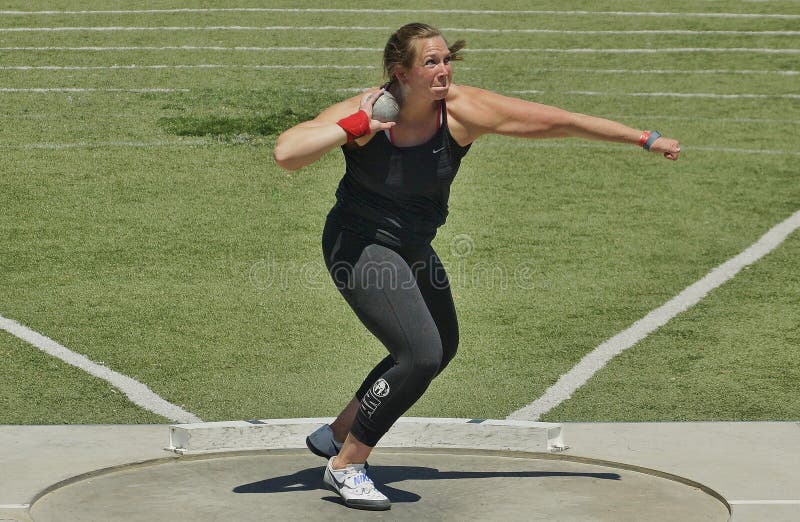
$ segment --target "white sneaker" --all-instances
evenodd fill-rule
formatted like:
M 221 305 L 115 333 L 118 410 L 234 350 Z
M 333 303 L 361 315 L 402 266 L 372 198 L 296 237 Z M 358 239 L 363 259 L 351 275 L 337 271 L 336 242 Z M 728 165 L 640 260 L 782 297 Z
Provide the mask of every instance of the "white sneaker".
M 389 499 L 376 489 L 371 479 L 366 475 L 363 464 L 351 464 L 339 471 L 332 468 L 333 457 L 327 463 L 323 479 L 324 484 L 330 489 L 340 495 L 346 506 L 358 509 L 371 510 L 387 510 L 391 508 L 391 503 Z
M 307 446 L 311 452 L 321 457 L 328 459 L 339 454 L 342 444 L 336 442 L 330 425 L 325 424 L 311 434 L 306 439 Z

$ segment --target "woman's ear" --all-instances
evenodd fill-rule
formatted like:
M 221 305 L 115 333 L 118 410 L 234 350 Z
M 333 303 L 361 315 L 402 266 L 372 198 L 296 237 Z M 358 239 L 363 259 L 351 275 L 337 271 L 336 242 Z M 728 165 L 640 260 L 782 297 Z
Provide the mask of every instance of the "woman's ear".
M 405 71 L 402 67 L 397 67 L 397 68 L 394 72 L 394 76 L 399 83 L 406 83 L 407 79 L 407 75 Z

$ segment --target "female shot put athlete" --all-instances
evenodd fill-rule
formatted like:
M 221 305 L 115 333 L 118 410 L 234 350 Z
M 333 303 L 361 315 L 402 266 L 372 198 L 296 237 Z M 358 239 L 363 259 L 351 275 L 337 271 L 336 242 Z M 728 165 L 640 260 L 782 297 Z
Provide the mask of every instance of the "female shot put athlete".
M 334 282 L 361 321 L 385 346 L 390 354 L 374 368 L 336 420 L 311 434 L 306 441 L 312 451 L 329 459 L 323 482 L 339 494 L 348 506 L 366 509 L 389 509 L 390 503 L 366 475 L 364 465 L 372 449 L 398 418 L 414 404 L 455 355 L 459 338 L 456 314 L 445 270 L 430 243 L 445 220 L 450 186 L 471 144 L 482 135 L 493 134 L 532 139 L 574 137 L 636 145 L 675 161 L 680 153 L 679 143 L 654 131 L 637 130 L 616 122 L 506 96 L 478 88 L 453 83 L 452 64 L 465 43 L 461 40 L 450 46 L 436 28 L 415 22 L 402 27 L 391 36 L 383 52 L 387 85 L 333 105 L 313 119 L 286 130 L 277 140 L 273 157 L 281 167 L 292 170 L 309 165 L 336 147 L 341 147 L 347 168 L 335 194 L 337 201 L 327 218 L 322 239 L 324 259 Z M 395 122 L 381 122 L 371 118 L 373 105 L 386 88 L 400 101 L 401 109 Z

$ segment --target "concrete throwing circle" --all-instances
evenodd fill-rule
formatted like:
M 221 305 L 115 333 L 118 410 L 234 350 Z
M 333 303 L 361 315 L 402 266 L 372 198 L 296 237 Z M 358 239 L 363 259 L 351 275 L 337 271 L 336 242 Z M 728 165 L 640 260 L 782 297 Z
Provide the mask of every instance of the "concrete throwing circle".
M 390 512 L 365 512 L 344 507 L 338 497 L 321 485 L 325 461 L 302 450 L 279 450 L 173 458 L 104 470 L 58 484 L 35 501 L 30 511 L 35 522 L 76 521 L 136 521 L 173 520 L 211 521 L 368 519 L 415 520 L 455 520 L 502 519 L 506 520 L 633 521 L 651 520 L 724 521 L 730 516 L 726 505 L 704 488 L 612 463 L 562 456 L 512 452 L 491 452 L 476 450 L 383 450 L 377 450 L 370 459 L 369 475 L 393 503 Z

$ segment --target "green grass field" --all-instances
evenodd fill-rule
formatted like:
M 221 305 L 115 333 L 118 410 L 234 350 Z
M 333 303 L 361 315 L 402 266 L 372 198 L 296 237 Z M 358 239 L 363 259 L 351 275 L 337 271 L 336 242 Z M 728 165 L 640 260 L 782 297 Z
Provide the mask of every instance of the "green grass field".
M 411 20 L 442 26 L 449 39 L 466 38 L 465 60 L 455 64 L 456 81 L 616 120 L 681 139 L 684 153 L 676 164 L 634 148 L 575 140 L 528 141 L 486 136 L 474 144 L 452 189 L 450 217 L 433 244 L 448 267 L 461 323 L 461 353 L 408 415 L 501 419 L 538 397 L 587 353 L 752 244 L 765 232 L 800 209 L 797 132 L 800 117 L 798 4 L 791 1 L 631 2 L 526 2 L 524 10 L 593 12 L 589 13 L 479 13 L 485 2 L 444 2 L 436 8 L 453 12 L 344 12 L 357 2 L 325 3 L 335 11 L 208 11 L 69 13 L 64 11 L 208 8 L 185 0 L 141 2 L 9 1 L 0 17 L 0 314 L 147 385 L 164 398 L 207 420 L 327 416 L 336 414 L 385 350 L 363 328 L 327 279 L 319 247 L 322 226 L 344 165 L 337 150 L 300 172 L 282 172 L 271 160 L 276 135 L 356 90 L 380 84 L 380 50 L 393 29 Z M 550 421 L 786 420 L 800 418 L 800 276 L 800 236 L 796 231 L 779 248 L 607 365 L 570 399 L 544 416 Z M 0 424 L 149 423 L 167 420 L 133 404 L 114 388 L 0 330 Z M 493 2 L 494 10 L 519 11 L 519 2 Z M 320 4 L 280 1 L 269 7 L 302 8 Z M 685 13 L 671 16 L 621 14 L 632 11 Z M 429 3 L 411 0 L 402 9 L 427 9 Z M 264 7 L 245 0 L 229 7 Z

